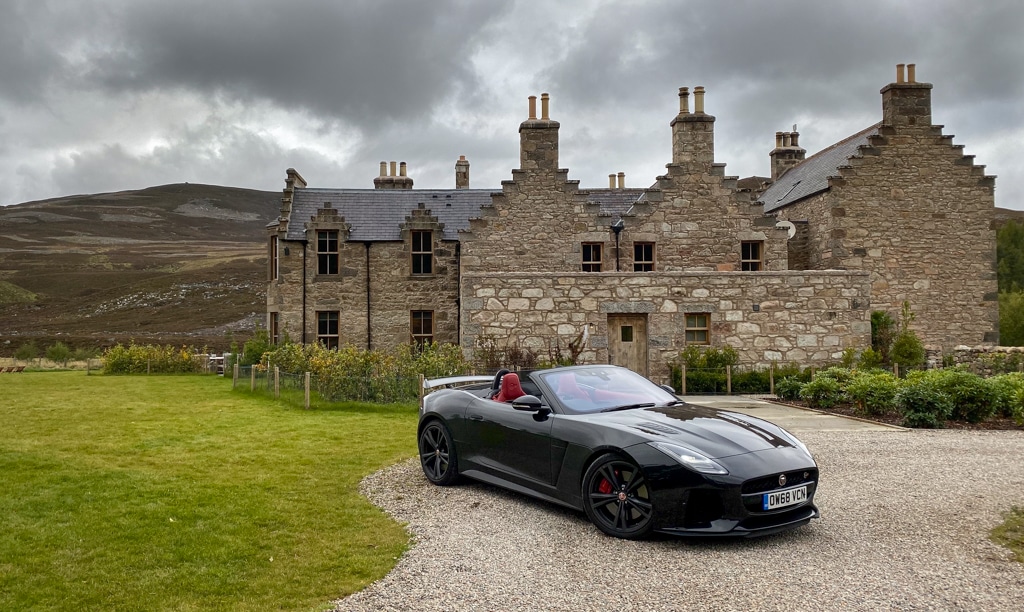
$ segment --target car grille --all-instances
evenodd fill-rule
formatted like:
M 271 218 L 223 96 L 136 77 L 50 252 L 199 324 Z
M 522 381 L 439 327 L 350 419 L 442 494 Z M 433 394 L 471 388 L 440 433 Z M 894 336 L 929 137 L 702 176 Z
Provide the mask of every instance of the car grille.
M 788 488 L 806 483 L 816 482 L 818 477 L 818 473 L 817 469 L 809 469 L 789 472 L 785 472 L 786 480 L 785 485 L 779 485 L 779 474 L 774 474 L 769 476 L 751 480 L 744 482 L 741 490 L 743 495 L 761 493 L 779 489 Z

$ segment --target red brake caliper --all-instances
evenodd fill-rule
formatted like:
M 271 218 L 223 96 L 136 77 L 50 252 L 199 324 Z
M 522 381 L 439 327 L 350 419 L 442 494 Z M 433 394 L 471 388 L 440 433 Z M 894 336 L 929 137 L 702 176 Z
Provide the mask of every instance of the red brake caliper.
M 603 494 L 610 494 L 613 490 L 611 483 L 605 478 L 602 478 L 601 482 L 600 482 L 598 487 L 598 491 Z

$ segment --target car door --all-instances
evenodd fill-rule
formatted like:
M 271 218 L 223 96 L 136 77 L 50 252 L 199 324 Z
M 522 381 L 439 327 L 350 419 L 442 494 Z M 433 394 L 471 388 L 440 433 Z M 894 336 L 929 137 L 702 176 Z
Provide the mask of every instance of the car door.
M 534 483 L 552 484 L 551 451 L 552 441 L 551 436 L 553 415 L 513 409 L 512 404 L 481 399 L 471 402 L 467 409 L 465 423 L 465 439 L 463 455 L 469 468 L 475 467 L 489 474 L 528 486 Z

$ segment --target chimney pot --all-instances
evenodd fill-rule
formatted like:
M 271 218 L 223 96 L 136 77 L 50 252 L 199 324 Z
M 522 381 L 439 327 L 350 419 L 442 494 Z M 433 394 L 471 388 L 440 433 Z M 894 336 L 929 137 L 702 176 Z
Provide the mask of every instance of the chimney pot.
M 799 147 L 798 143 L 799 133 L 795 131 L 791 133 L 791 145 L 794 147 Z
M 529 96 L 529 113 L 528 120 L 537 120 L 536 111 L 536 106 L 537 96 Z
M 403 161 L 403 162 L 400 163 L 400 176 L 405 177 L 407 176 L 407 163 Z
M 689 91 L 688 87 L 679 87 L 680 109 L 680 114 L 689 114 L 689 107 L 688 103 L 689 99 Z
M 781 131 L 777 131 L 775 134 L 776 143 L 775 146 L 777 148 L 782 148 L 783 144 L 783 134 Z
M 395 175 L 396 177 L 396 170 L 397 162 L 395 161 L 391 161 L 390 164 L 390 176 L 394 177 Z
M 625 173 L 620 171 L 617 175 L 618 184 L 618 188 L 620 189 L 624 189 L 625 185 Z
M 460 155 L 459 160 L 460 161 L 466 161 L 465 155 Z
M 916 83 L 916 64 L 911 63 L 907 65 L 907 79 L 908 83 Z
M 702 86 L 698 86 L 694 88 L 695 107 L 693 111 L 697 114 L 704 114 L 704 102 L 705 88 Z
M 381 161 L 380 164 L 380 172 L 379 176 L 384 177 L 382 176 L 387 176 L 387 162 L 385 161 Z
M 609 183 L 609 189 L 614 189 L 616 185 L 616 176 L 614 173 L 608 175 Z
M 783 146 L 786 147 L 790 147 L 791 145 L 791 133 L 789 132 L 784 132 L 783 135 Z
M 541 93 L 541 114 L 542 112 L 541 120 L 550 120 L 549 113 L 549 93 Z
M 905 65 L 901 63 L 902 64 L 897 64 L 896 69 L 896 83 L 901 84 L 905 82 L 904 69 Z

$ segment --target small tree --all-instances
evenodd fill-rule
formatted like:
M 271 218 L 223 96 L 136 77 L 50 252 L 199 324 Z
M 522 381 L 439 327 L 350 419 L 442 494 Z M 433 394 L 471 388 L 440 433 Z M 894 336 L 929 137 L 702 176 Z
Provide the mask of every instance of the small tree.
M 71 349 L 61 341 L 57 341 L 56 343 L 48 347 L 45 352 L 46 358 L 55 363 L 61 363 L 62 367 L 66 368 L 72 353 Z
M 16 360 L 23 360 L 27 362 L 35 358 L 39 355 L 39 348 L 31 340 L 30 342 L 23 344 L 15 351 L 14 356 Z
M 923 344 L 917 336 L 909 327 L 915 317 L 908 301 L 903 301 L 899 330 L 891 346 L 890 355 L 892 362 L 903 367 L 916 367 L 924 364 L 926 355 Z
M 890 351 L 896 332 L 895 322 L 889 314 L 883 311 L 874 311 L 871 315 L 871 329 L 872 349 L 878 353 L 882 363 L 889 363 L 890 357 Z

